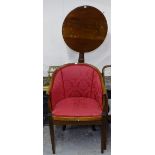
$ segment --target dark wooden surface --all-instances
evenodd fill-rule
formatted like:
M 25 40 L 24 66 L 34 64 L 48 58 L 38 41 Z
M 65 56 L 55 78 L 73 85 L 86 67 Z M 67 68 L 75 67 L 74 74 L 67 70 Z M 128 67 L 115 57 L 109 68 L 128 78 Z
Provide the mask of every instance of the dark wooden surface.
M 95 8 L 90 6 L 83 6 L 76 8 L 69 13 L 65 19 L 62 28 L 62 33 L 65 43 L 72 49 L 77 52 L 83 53 L 92 51 L 100 46 L 104 40 L 106 36 L 108 28 L 107 22 L 105 17 L 102 12 Z

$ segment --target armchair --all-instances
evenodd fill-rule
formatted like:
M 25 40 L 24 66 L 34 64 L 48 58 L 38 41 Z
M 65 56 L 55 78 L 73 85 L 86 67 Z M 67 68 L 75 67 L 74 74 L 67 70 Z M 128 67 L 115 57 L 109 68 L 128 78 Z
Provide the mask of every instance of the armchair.
M 101 74 L 99 70 L 93 66 L 88 64 L 67 64 L 60 67 L 52 74 L 52 79 L 49 90 L 49 109 L 51 113 L 49 117 L 50 123 L 50 129 L 51 139 L 53 154 L 55 154 L 55 142 L 54 129 L 54 125 L 101 125 L 101 153 L 103 153 L 106 148 L 106 136 L 107 114 L 107 96 L 105 88 Z

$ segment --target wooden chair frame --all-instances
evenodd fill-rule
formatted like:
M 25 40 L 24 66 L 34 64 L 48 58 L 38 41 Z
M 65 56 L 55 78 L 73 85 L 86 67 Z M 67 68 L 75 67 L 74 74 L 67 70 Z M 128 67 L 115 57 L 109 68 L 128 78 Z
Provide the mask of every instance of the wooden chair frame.
M 52 100 L 50 96 L 50 94 L 48 94 L 49 98 L 48 99 L 48 108 L 50 113 L 49 118 L 49 123 L 51 139 L 53 155 L 54 154 L 56 153 L 55 144 L 55 138 L 54 129 L 54 125 L 63 125 L 61 126 L 70 125 L 100 125 L 101 129 L 101 153 L 103 153 L 106 148 L 106 142 L 107 136 L 106 138 L 107 132 L 107 123 L 108 105 L 108 100 L 105 87 L 102 76 L 99 70 L 95 67 L 89 64 L 86 64 L 92 67 L 97 71 L 101 81 L 103 92 L 104 92 L 102 96 L 102 101 L 103 107 L 102 112 L 102 116 L 98 117 L 57 117 L 52 115 L 52 109 L 51 105 Z M 49 91 L 49 93 L 52 87 L 54 82 L 55 76 L 58 70 L 66 66 L 72 65 L 75 63 L 71 63 L 69 64 L 68 64 L 61 66 L 55 70 L 52 76 L 52 79 L 50 84 Z

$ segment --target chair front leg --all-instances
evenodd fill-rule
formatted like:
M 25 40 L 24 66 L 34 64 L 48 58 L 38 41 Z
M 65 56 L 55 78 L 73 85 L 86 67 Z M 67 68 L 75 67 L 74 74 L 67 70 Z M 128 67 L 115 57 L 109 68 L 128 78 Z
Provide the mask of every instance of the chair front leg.
M 106 150 L 107 138 L 107 123 L 106 116 L 104 117 L 103 118 L 101 125 L 101 153 L 105 152 L 103 151 Z
M 103 147 L 105 151 L 106 149 L 107 135 L 107 124 L 108 110 L 108 99 L 106 94 L 105 93 L 102 97 L 104 98 L 102 98 L 103 102 L 103 110 L 102 117 L 101 130 L 102 130 L 101 133 L 101 142 L 102 146 L 101 153 L 102 151 Z
M 53 154 L 55 154 L 55 140 L 54 127 L 53 121 L 50 115 L 49 118 L 49 122 L 50 126 L 49 124 L 50 131 L 50 135 L 51 139 L 52 147 Z

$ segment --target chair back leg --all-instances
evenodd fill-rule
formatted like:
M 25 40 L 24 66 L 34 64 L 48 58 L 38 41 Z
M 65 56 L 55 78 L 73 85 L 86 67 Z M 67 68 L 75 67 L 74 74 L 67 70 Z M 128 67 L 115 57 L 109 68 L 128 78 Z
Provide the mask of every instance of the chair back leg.
M 103 132 L 104 136 L 104 150 L 106 150 L 107 137 L 107 121 L 105 119 L 104 123 L 103 127 L 104 125 L 104 134 Z
M 63 131 L 67 130 L 66 129 L 66 125 L 63 125 L 62 128 Z
M 92 130 L 95 131 L 96 131 L 96 129 L 95 125 L 92 125 Z

